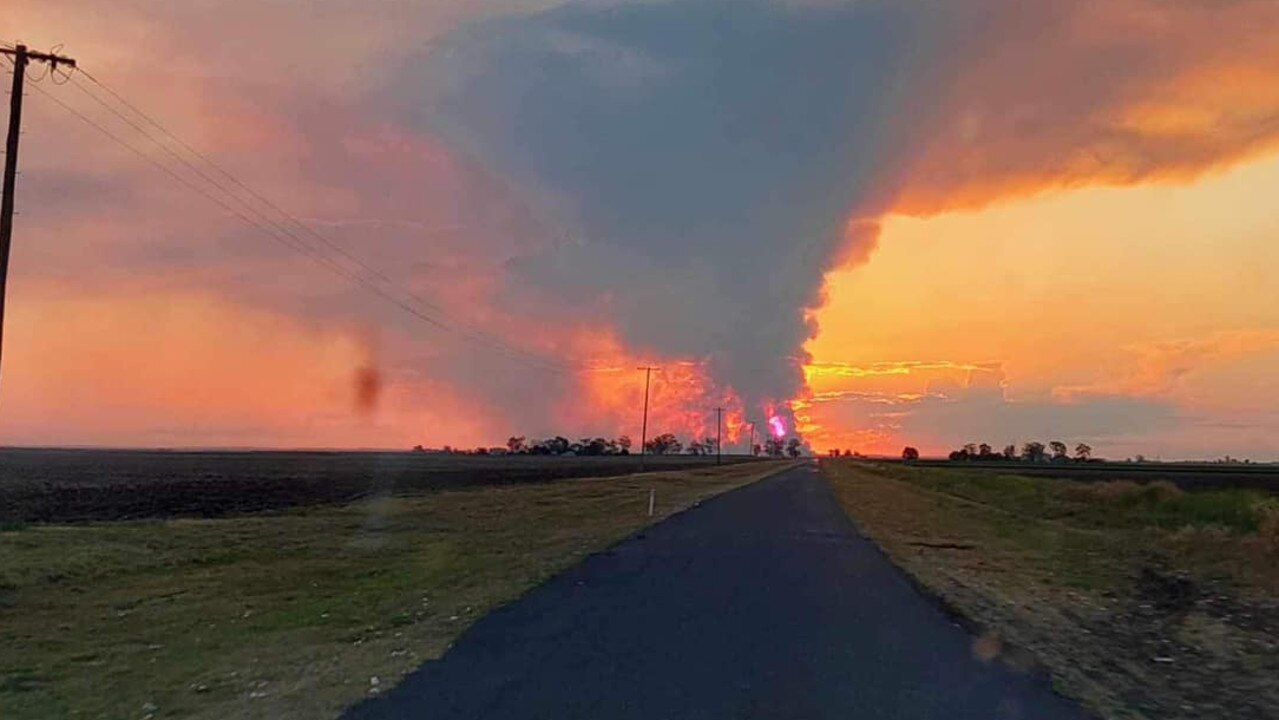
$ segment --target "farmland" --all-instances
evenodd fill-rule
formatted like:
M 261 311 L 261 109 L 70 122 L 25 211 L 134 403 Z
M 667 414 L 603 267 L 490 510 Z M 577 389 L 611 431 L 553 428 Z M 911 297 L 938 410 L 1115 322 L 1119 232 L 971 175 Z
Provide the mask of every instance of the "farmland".
M 609 477 L 635 472 L 641 460 L 636 456 L 580 457 L 443 455 L 401 452 L 192 452 L 8 449 L 0 451 L 0 523 L 11 525 L 27 523 L 74 522 L 172 517 L 214 517 L 311 505 L 338 504 L 375 496 L 407 496 L 450 489 L 540 482 L 577 477 Z M 644 459 L 648 469 L 679 470 L 714 464 L 713 456 L 650 456 Z M 724 458 L 724 463 L 746 461 L 747 457 Z

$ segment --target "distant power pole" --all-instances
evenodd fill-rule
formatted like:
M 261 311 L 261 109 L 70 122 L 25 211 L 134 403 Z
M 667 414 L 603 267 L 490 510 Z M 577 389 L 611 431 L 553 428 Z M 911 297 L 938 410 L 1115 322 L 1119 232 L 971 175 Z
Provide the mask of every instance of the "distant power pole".
M 717 407 L 715 408 L 717 415 L 717 441 L 716 446 L 717 456 L 716 454 L 717 465 L 722 464 L 722 457 L 721 453 L 722 441 L 722 419 L 723 407 Z
M 643 415 L 641 439 L 640 454 L 640 471 L 642 472 L 645 467 L 644 461 L 645 457 L 648 407 L 649 403 L 649 394 L 651 375 L 652 371 L 661 369 L 657 367 L 645 366 L 637 369 L 644 371 L 646 374 L 643 410 Z
M 10 103 L 10 112 L 3 179 L 3 195 L 0 204 L 0 352 L 3 347 L 3 327 L 8 268 L 12 237 L 17 165 L 26 67 L 32 60 L 50 64 L 50 72 L 56 71 L 58 65 L 67 65 L 74 68 L 77 61 L 66 57 L 30 51 L 25 45 L 18 45 L 13 50 L 0 48 L 0 54 L 11 56 L 13 60 L 13 82 Z

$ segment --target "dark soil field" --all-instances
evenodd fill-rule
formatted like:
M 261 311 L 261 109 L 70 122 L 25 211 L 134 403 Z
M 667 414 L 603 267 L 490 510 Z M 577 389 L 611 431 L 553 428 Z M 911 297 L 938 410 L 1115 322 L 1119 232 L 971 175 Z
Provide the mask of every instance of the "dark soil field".
M 0 449 L 0 524 L 10 525 L 176 517 L 214 517 L 311 505 L 342 503 L 377 495 L 410 495 L 476 486 L 543 482 L 567 478 L 616 476 L 638 471 L 640 457 L 463 456 L 400 452 L 204 452 Z M 715 457 L 651 456 L 644 459 L 649 470 L 678 470 L 715 464 Z M 747 457 L 724 457 L 724 463 L 749 461 Z

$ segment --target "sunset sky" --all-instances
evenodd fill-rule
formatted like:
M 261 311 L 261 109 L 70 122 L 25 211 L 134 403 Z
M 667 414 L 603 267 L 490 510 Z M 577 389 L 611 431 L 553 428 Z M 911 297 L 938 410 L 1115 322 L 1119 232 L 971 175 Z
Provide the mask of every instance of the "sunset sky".
M 818 452 L 835 447 L 895 455 L 906 443 L 939 454 L 966 442 L 1087 441 L 1104 457 L 1279 459 L 1279 205 L 1279 3 L 1269 0 L 586 0 L 185 0 L 6 0 L 0 8 L 0 42 L 73 55 L 87 72 L 64 81 L 31 67 L 0 383 L 0 444 L 154 447 L 389 447 L 501 444 L 508 435 L 638 435 L 645 364 L 657 365 L 651 431 L 714 434 L 714 406 L 727 406 L 730 438 L 777 413 Z M 152 119 L 218 165 L 214 170 L 149 123 Z

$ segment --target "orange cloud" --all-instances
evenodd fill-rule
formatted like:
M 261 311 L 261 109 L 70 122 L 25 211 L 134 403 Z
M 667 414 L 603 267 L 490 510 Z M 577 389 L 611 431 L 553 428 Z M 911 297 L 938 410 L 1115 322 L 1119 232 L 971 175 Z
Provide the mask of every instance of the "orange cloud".
M 1160 396 L 1175 390 L 1188 375 L 1239 359 L 1279 349 L 1279 330 L 1260 329 L 1217 332 L 1202 338 L 1176 340 L 1127 347 L 1126 351 L 1132 358 L 1130 367 L 1118 377 L 1089 385 L 1059 387 L 1055 391 L 1056 396 L 1069 400 L 1095 395 L 1116 394 L 1139 396 Z
M 899 361 L 897 362 L 881 362 L 862 366 L 839 362 L 812 362 L 804 367 L 805 374 L 810 380 L 819 377 L 846 377 L 857 378 L 902 375 L 929 371 L 946 370 L 955 370 L 967 372 L 988 372 L 997 368 L 989 364 L 971 364 L 946 361 Z
M 953 78 L 944 67 L 936 71 L 946 79 L 939 95 L 918 99 L 923 118 L 914 127 L 920 149 L 901 162 L 890 207 L 899 214 L 922 215 L 975 207 L 1058 188 L 1186 180 L 1279 148 L 1279 4 L 1265 0 L 1223 0 L 1219 2 L 1148 0 L 1113 0 L 1103 3 L 1074 0 L 1048 0 L 1033 3 L 989 2 L 968 18 L 972 32 L 962 38 L 967 46 L 952 49 Z

